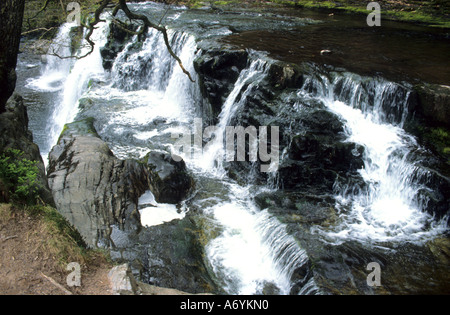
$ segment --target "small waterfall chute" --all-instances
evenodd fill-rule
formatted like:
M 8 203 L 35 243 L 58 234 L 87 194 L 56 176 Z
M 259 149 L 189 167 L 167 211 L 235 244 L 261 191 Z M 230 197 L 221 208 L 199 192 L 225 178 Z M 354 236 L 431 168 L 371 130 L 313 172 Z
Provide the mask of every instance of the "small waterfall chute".
M 402 128 L 408 114 L 409 92 L 394 83 L 381 80 L 375 80 L 371 82 L 363 82 L 362 78 L 357 76 L 337 76 L 331 81 L 323 76 L 316 87 L 310 80 L 300 93 L 311 93 L 325 104 L 329 110 L 341 117 L 344 123 L 347 141 L 357 143 L 365 148 L 364 167 L 359 171 L 367 186 L 363 189 L 354 190 L 348 187 L 339 187 L 336 193 L 337 205 L 344 219 L 341 225 L 334 231 L 324 233 L 332 239 L 340 241 L 351 239 L 373 242 L 383 242 L 387 241 L 398 242 L 405 241 L 420 242 L 443 232 L 446 228 L 443 223 L 435 221 L 424 209 L 426 201 L 418 196 L 420 190 L 425 187 L 416 179 L 426 175 L 427 170 L 419 167 L 410 156 L 416 150 L 420 148 L 415 138 L 405 132 Z

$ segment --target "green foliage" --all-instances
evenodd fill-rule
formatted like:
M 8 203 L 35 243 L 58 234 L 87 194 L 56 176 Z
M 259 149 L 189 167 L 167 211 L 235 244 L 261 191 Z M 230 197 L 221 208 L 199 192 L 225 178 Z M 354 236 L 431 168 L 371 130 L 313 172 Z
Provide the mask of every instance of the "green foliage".
M 7 149 L 0 157 L 0 176 L 7 188 L 12 201 L 16 203 L 30 204 L 34 204 L 38 197 L 38 192 L 40 187 L 37 180 L 38 174 L 38 169 L 35 161 L 31 161 L 23 158 L 23 152 L 15 149 Z

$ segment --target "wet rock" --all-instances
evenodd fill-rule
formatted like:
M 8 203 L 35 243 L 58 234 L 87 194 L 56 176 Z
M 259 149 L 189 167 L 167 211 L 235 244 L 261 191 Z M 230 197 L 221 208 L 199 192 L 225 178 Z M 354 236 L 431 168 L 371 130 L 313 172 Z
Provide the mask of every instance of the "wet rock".
M 119 53 L 123 51 L 125 44 L 134 36 L 130 33 L 125 30 L 136 31 L 137 26 L 133 24 L 124 24 L 120 26 L 111 22 L 109 30 L 108 40 L 105 46 L 100 49 L 100 51 L 103 61 L 103 66 L 105 70 L 111 70 L 115 60 Z
M 427 174 L 422 177 L 420 181 L 424 184 L 424 188 L 420 189 L 418 194 L 419 198 L 424 201 L 424 209 L 438 220 L 445 218 L 447 218 L 447 222 L 450 223 L 450 217 L 447 216 L 450 214 L 450 178 L 443 175 L 437 171 L 432 169 L 428 169 Z
M 177 161 L 174 160 L 171 154 L 165 152 L 153 151 L 146 155 L 144 159 L 148 168 L 150 187 L 158 203 L 167 203 L 176 204 L 184 200 L 192 189 L 194 185 L 194 180 L 188 171 L 185 163 L 183 160 Z
M 263 286 L 262 293 L 264 295 L 278 295 L 280 294 L 280 290 L 279 289 L 274 283 L 270 282 L 265 282 Z
M 272 86 L 277 89 L 293 88 L 297 87 L 301 87 L 303 80 L 303 74 L 298 66 L 294 64 L 288 64 L 279 62 L 271 65 L 268 76 L 269 76 L 269 80 Z
M 195 69 L 199 75 L 201 91 L 205 98 L 207 98 L 212 108 L 212 117 L 218 117 L 221 111 L 221 108 L 227 96 L 231 93 L 234 84 L 238 78 L 241 71 L 247 66 L 248 58 L 248 52 L 244 50 L 228 50 L 223 47 L 219 48 L 217 47 L 210 49 L 212 47 L 206 47 L 207 50 L 202 50 L 202 53 L 194 62 Z
M 190 216 L 172 221 L 160 225 L 143 228 L 138 231 L 127 233 L 116 228 L 112 231 L 111 238 L 114 245 L 111 254 L 112 259 L 120 263 L 128 262 L 134 276 L 141 281 L 153 286 L 176 289 L 193 293 L 215 293 L 219 291 L 210 275 L 209 268 L 205 261 L 204 244 L 201 239 L 203 237 L 200 229 Z
M 427 122 L 427 125 L 436 125 L 450 126 L 450 108 L 448 105 L 450 102 L 450 87 L 443 85 L 427 84 L 423 84 L 415 88 L 418 94 L 419 102 L 419 106 L 418 111 L 423 115 Z
M 132 160 L 119 160 L 112 153 L 105 142 L 98 137 L 91 118 L 66 125 L 57 144 L 51 151 L 49 155 L 48 180 L 58 210 L 80 233 L 89 246 L 94 247 L 109 244 L 109 237 L 112 225 L 116 225 L 123 229 L 136 229 L 140 227 L 139 216 L 137 209 L 138 198 L 148 189 L 147 170 L 142 164 Z
M 301 123 L 305 131 L 301 134 L 293 136 L 288 149 L 288 155 L 282 163 L 279 170 L 279 176 L 282 187 L 286 189 L 298 189 L 313 188 L 317 193 L 321 192 L 331 192 L 334 184 L 339 177 L 350 178 L 356 176 L 357 172 L 364 164 L 362 159 L 364 148 L 354 143 L 345 142 L 345 137 L 343 134 L 343 126 L 339 119 L 333 114 L 325 110 L 319 110 L 301 118 Z
M 328 226 L 337 220 L 336 212 L 334 208 L 335 201 L 333 196 L 322 194 L 312 195 L 297 191 L 292 191 L 281 190 L 274 192 L 264 192 L 259 194 L 254 197 L 257 205 L 262 209 L 267 209 L 270 213 L 274 215 L 282 222 L 288 224 L 301 224 L 307 226 L 315 225 Z

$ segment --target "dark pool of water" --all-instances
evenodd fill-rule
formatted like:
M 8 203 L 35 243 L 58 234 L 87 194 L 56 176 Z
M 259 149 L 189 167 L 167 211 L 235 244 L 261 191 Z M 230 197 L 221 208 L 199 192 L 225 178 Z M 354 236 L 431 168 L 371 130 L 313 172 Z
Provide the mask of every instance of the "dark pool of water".
M 278 30 L 246 31 L 226 37 L 223 41 L 227 43 L 257 50 L 267 51 L 273 58 L 295 63 L 311 61 L 321 64 L 328 64 L 362 74 L 373 75 L 380 74 L 392 80 L 403 80 L 412 82 L 421 81 L 432 83 L 450 85 L 450 36 L 448 31 L 392 21 L 382 21 L 381 27 L 368 27 L 365 16 L 334 15 L 330 16 L 326 13 L 322 13 L 303 10 L 295 10 L 285 14 L 294 14 L 319 20 L 322 23 L 305 25 L 294 29 L 287 30 L 283 29 Z M 321 50 L 331 50 L 331 55 L 320 55 Z

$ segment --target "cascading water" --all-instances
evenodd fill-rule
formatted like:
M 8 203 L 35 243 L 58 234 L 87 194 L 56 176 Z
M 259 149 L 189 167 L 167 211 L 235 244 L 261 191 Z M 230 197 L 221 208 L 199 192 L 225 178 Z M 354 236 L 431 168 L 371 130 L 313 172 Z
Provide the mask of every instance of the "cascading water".
M 264 286 L 271 283 L 278 287 L 281 294 L 289 294 L 292 285 L 290 279 L 295 269 L 301 267 L 307 260 L 304 250 L 300 248 L 293 238 L 288 236 L 283 226 L 266 212 L 259 212 L 251 199 L 251 193 L 237 194 L 243 188 L 236 184 L 223 182 L 226 178 L 222 163 L 224 159 L 224 140 L 225 129 L 253 86 L 266 75 L 267 62 L 257 58 L 240 75 L 232 91 L 225 102 L 215 130 L 216 140 L 198 155 L 182 154 L 187 164 L 200 178 L 206 176 L 212 178 L 222 186 L 228 186 L 227 191 L 213 206 L 204 208 L 203 213 L 211 216 L 224 231 L 222 235 L 210 241 L 206 248 L 208 259 L 213 269 L 223 281 L 223 285 L 229 293 L 238 294 L 245 293 L 250 294 L 261 293 Z M 155 51 L 155 47 L 163 45 L 160 38 L 153 31 L 143 45 L 143 50 L 130 56 L 128 50 L 134 43 L 129 44 L 118 57 L 113 68 L 113 74 L 116 78 L 113 86 L 117 85 L 127 90 L 144 88 L 141 82 L 146 82 L 146 93 L 160 93 L 158 104 L 163 107 L 159 110 L 147 106 L 147 111 L 157 113 L 159 117 L 167 119 L 165 126 L 152 131 L 152 135 L 157 137 L 163 134 L 190 131 L 188 127 L 180 128 L 169 121 L 187 124 L 194 118 L 193 105 L 199 101 L 200 95 L 197 87 L 189 82 L 187 78 L 178 67 L 173 67 L 173 61 L 162 46 Z M 177 52 L 185 65 L 192 65 L 196 50 L 194 39 L 184 34 L 170 32 L 171 39 Z M 135 122 L 127 121 L 133 125 L 140 117 L 152 120 L 150 115 L 137 115 L 135 111 L 132 118 Z M 141 67 L 149 59 L 153 63 L 148 70 Z M 236 222 L 229 218 L 240 217 L 243 224 L 236 226 Z M 310 284 L 310 294 L 318 291 L 314 284 Z M 134 134 L 137 138 L 148 136 L 148 132 Z M 242 255 L 236 253 L 236 250 L 247 253 L 242 261 Z M 190 73 L 195 73 L 194 69 L 189 69 Z
M 210 207 L 204 208 L 205 213 L 211 215 L 224 230 L 220 236 L 210 241 L 206 249 L 208 258 L 214 271 L 222 280 L 225 290 L 231 294 L 261 294 L 267 285 L 274 284 L 281 294 L 289 294 L 292 288 L 291 277 L 294 271 L 306 264 L 308 259 L 305 252 L 286 231 L 284 226 L 275 218 L 265 211 L 260 211 L 251 199 L 250 187 L 243 187 L 233 183 L 228 183 L 228 192 L 221 201 Z M 252 88 L 267 75 L 268 62 L 255 55 L 248 68 L 242 71 L 231 92 L 224 103 L 215 132 L 216 137 L 214 143 L 204 150 L 201 156 L 196 155 L 194 159 L 184 156 L 188 164 L 202 175 L 212 176 L 219 180 L 226 178 L 223 162 L 225 158 L 225 147 L 224 143 L 226 128 L 237 111 L 242 105 Z M 317 293 L 318 289 L 311 279 L 310 291 L 303 293 Z
M 277 191 L 278 178 L 276 172 L 269 173 L 267 185 L 241 185 L 228 177 L 225 162 L 224 136 L 227 126 L 233 123 L 252 97 L 252 93 L 265 84 L 273 61 L 261 54 L 250 52 L 247 67 L 242 70 L 224 102 L 214 130 L 215 140 L 204 147 L 194 148 L 193 155 L 183 151 L 182 156 L 195 177 L 197 190 L 195 196 L 178 208 L 174 205 L 158 204 L 149 191 L 139 199 L 142 225 L 151 226 L 199 213 L 189 213 L 190 209 L 201 209 L 201 216 L 215 227 L 205 245 L 205 258 L 219 286 L 231 294 L 260 294 L 264 293 L 287 294 L 322 294 L 315 281 L 306 250 L 309 233 L 304 242 L 302 233 L 311 227 L 314 237 L 318 235 L 319 241 L 310 246 L 322 247 L 324 243 L 338 245 L 348 240 L 370 243 L 416 241 L 427 240 L 443 231 L 447 227 L 435 223 L 424 210 L 427 200 L 417 192 L 423 188 L 417 178 L 426 175 L 426 171 L 415 163 L 414 152 L 421 149 L 414 138 L 401 129 L 407 119 L 408 91 L 397 89 L 394 83 L 381 80 L 370 80 L 349 74 L 333 74 L 331 80 L 325 77 L 310 78 L 297 93 L 290 89 L 286 92 L 294 99 L 312 99 L 321 103 L 330 111 L 338 115 L 344 123 L 347 141 L 356 143 L 364 147 L 364 168 L 359 171 L 365 185 L 359 188 L 335 183 L 338 221 L 323 226 L 295 221 L 304 214 L 298 212 L 292 213 L 294 227 L 267 209 L 261 210 L 254 197 L 261 193 L 271 194 Z M 44 157 L 55 142 L 64 124 L 76 119 L 94 117 L 96 130 L 118 158 L 141 158 L 151 150 L 173 151 L 178 154 L 175 136 L 205 127 L 196 125 L 196 118 L 211 119 L 204 114 L 203 105 L 208 102 L 202 98 L 200 82 L 193 65 L 195 58 L 201 54 L 196 37 L 185 30 L 205 31 L 203 25 L 197 27 L 193 21 L 190 26 L 168 31 L 172 47 L 196 82 L 192 83 L 168 53 L 161 35 L 151 28 L 142 43 L 133 38 L 116 57 L 110 73 L 103 70 L 100 49 L 106 44 L 108 23 L 100 23 L 93 37 L 96 43 L 95 50 L 89 57 L 78 60 L 58 59 L 50 55 L 41 76 L 30 83 L 32 88 L 56 92 L 55 110 L 48 123 L 52 131 L 47 148 L 41 148 Z M 58 55 L 69 55 L 71 24 L 64 24 L 54 44 L 61 44 Z M 207 36 L 229 34 L 230 30 L 216 21 L 216 14 L 210 17 L 214 27 Z M 274 108 L 290 113 L 304 105 L 300 102 L 294 106 L 274 104 Z M 187 21 L 176 21 L 185 14 L 184 9 L 166 19 L 182 26 Z M 149 11 L 160 12 L 156 4 L 139 4 L 143 11 L 149 5 Z M 281 160 L 289 159 L 289 146 L 282 151 Z M 291 209 L 279 209 L 291 215 Z M 297 123 L 294 118 L 285 125 Z M 210 139 L 208 134 L 199 143 Z M 295 204 L 298 211 L 303 204 Z
M 160 148 L 170 149 L 173 145 L 172 134 L 182 131 L 193 121 L 198 103 L 203 101 L 197 84 L 192 84 L 168 53 L 161 36 L 156 30 L 150 30 L 140 49 L 135 37 L 117 57 L 111 70 L 109 85 L 95 83 L 108 79 L 102 67 L 100 49 L 105 44 L 108 24 L 104 23 L 92 36 L 97 43 L 93 53 L 87 57 L 75 61 L 66 59 L 49 63 L 38 83 L 58 74 L 60 79 L 59 96 L 53 117 L 52 143 L 54 143 L 64 124 L 83 114 L 78 107 L 80 98 L 87 99 L 94 103 L 107 103 L 103 106 L 101 115 L 97 118 L 99 133 L 110 142 L 111 149 L 119 158 L 142 157 L 147 153 L 149 144 L 157 143 Z M 283 225 L 266 212 L 258 210 L 251 198 L 249 190 L 227 180 L 222 166 L 224 151 L 223 142 L 219 141 L 201 154 L 194 157 L 185 156 L 187 164 L 200 176 L 210 176 L 221 186 L 227 187 L 227 193 L 213 205 L 204 209 L 205 215 L 210 216 L 224 230 L 220 236 L 211 240 L 206 249 L 208 260 L 229 293 L 238 294 L 244 293 L 251 294 L 261 293 L 266 285 L 276 285 L 280 294 L 289 294 L 291 287 L 291 277 L 294 271 L 306 263 L 308 257 L 292 237 L 287 234 Z M 216 131 L 218 138 L 223 139 L 226 127 L 254 85 L 267 74 L 267 62 L 256 57 L 248 68 L 242 72 L 223 108 Z M 160 224 L 183 216 L 174 207 L 152 203 L 151 193 L 141 197 L 141 218 L 144 225 Z M 198 50 L 194 38 L 186 33 L 175 31 L 168 31 L 173 49 L 197 81 L 193 61 Z M 66 37 L 72 26 L 67 24 L 61 28 L 60 41 L 66 40 L 65 48 L 69 43 Z M 236 215 L 243 219 L 238 227 L 231 219 Z M 305 293 L 316 293 L 317 289 L 311 279 L 309 286 L 311 290 Z M 246 253 L 246 263 L 242 264 L 241 254 L 236 255 L 236 250 Z M 132 138 L 122 142 L 125 134 L 132 134 Z M 59 55 L 68 54 L 68 50 L 58 51 Z M 237 193 L 242 190 L 248 193 Z
M 236 82 L 232 91 L 225 101 L 219 116 L 219 122 L 214 131 L 215 139 L 203 150 L 201 155 L 192 160 L 193 167 L 203 169 L 208 172 L 213 172 L 219 176 L 225 176 L 225 171 L 222 163 L 225 158 L 225 153 L 224 142 L 226 129 L 238 108 L 241 107 L 243 102 L 254 85 L 263 78 L 267 69 L 267 62 L 260 59 L 256 58 L 247 69 L 243 70 Z M 187 161 L 192 161 L 188 157 Z
M 305 251 L 301 249 L 292 237 L 287 234 L 284 226 L 266 211 L 260 211 L 250 199 L 249 187 L 244 188 L 235 184 L 230 184 L 230 193 L 227 200 L 205 209 L 205 213 L 212 215 L 224 230 L 220 236 L 209 243 L 206 248 L 208 258 L 211 263 L 216 275 L 220 277 L 226 291 L 231 294 L 262 294 L 266 286 L 271 284 L 276 286 L 280 294 L 290 294 L 292 286 L 291 277 L 295 270 L 307 263 L 308 259 Z
M 412 156 L 414 152 L 421 149 L 414 138 L 402 129 L 408 112 L 408 94 L 391 82 L 377 81 L 370 82 L 370 87 L 363 86 L 361 78 L 337 76 L 333 82 L 324 77 L 314 81 L 323 83 L 316 87 L 315 97 L 319 98 L 330 110 L 340 116 L 344 122 L 347 141 L 359 144 L 365 148 L 364 159 L 364 166 L 360 173 L 367 186 L 356 190 L 351 187 L 336 187 L 338 206 L 344 219 L 341 225 L 334 231 L 328 231 L 324 234 L 338 242 L 350 239 L 373 242 L 397 242 L 408 241 L 415 242 L 426 241 L 446 230 L 445 220 L 437 224 L 425 210 L 427 200 L 419 196 L 420 190 L 426 189 L 417 179 L 426 176 L 427 171 L 417 165 Z M 315 95 L 307 92 L 311 87 L 311 81 L 307 81 L 299 94 Z M 386 113 L 386 107 L 394 109 L 394 113 Z
M 36 89 L 53 92 L 58 92 L 56 103 L 49 125 L 48 147 L 41 148 L 43 159 L 47 162 L 47 155 L 51 148 L 56 142 L 65 124 L 73 121 L 78 111 L 78 102 L 82 95 L 88 90 L 91 81 L 102 79 L 105 73 L 102 64 L 102 59 L 100 53 L 100 48 L 106 43 L 107 24 L 105 23 L 93 33 L 92 39 L 97 43 L 92 53 L 85 57 L 75 61 L 73 58 L 68 58 L 72 55 L 70 50 L 72 38 L 70 34 L 72 28 L 77 27 L 77 24 L 65 23 L 61 27 L 59 32 L 49 49 L 49 54 L 47 57 L 47 63 L 41 76 L 34 80 L 30 81 L 29 86 Z M 87 42 L 82 41 L 81 48 L 76 54 L 76 57 L 84 56 L 91 48 L 87 46 Z

